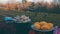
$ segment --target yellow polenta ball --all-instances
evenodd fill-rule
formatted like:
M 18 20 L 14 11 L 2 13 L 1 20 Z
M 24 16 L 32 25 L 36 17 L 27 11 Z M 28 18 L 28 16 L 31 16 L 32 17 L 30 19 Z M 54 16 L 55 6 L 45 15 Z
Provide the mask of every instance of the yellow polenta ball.
M 52 29 L 53 25 L 52 23 L 48 23 L 49 27 L 51 27 Z
M 38 24 L 34 24 L 34 28 L 39 29 L 40 29 L 41 26 Z
M 43 30 L 50 30 L 51 28 L 47 25 L 45 25 L 40 28 Z
M 41 26 L 49 24 L 47 22 L 43 21 L 41 22 L 40 23 Z
M 39 24 L 39 22 L 35 22 L 34 24 Z
M 42 26 L 41 29 L 43 30 L 47 30 L 47 26 Z
M 50 30 L 52 28 L 49 26 L 47 26 L 47 30 Z

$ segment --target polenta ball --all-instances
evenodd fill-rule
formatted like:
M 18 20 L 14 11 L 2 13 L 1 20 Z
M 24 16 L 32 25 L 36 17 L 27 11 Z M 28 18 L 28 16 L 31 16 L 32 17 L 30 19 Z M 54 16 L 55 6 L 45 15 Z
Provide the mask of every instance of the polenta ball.
M 40 28 L 43 30 L 50 30 L 51 28 L 47 25 L 45 25 Z
M 34 24 L 34 28 L 39 29 L 42 27 L 38 24 Z
M 53 25 L 52 23 L 48 23 L 49 27 L 51 27 L 52 29 Z
M 34 24 L 39 24 L 39 22 L 35 22 Z
M 49 24 L 47 22 L 43 21 L 41 22 L 40 23 L 41 26 Z

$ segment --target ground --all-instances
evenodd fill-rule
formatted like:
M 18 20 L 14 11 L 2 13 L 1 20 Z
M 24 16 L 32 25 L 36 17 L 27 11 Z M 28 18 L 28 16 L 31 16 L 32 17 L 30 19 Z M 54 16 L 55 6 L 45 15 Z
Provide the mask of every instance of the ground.
M 36 12 L 24 11 L 13 11 L 9 10 L 9 11 L 0 10 L 0 22 L 2 22 L 4 17 L 9 15 L 13 17 L 17 15 L 24 15 L 24 14 L 28 16 L 30 16 L 30 18 L 31 18 L 33 23 L 37 21 L 41 22 L 39 21 L 45 21 L 53 23 L 55 25 L 56 25 L 60 26 L 60 14 L 59 13 L 55 13 L 45 12 Z

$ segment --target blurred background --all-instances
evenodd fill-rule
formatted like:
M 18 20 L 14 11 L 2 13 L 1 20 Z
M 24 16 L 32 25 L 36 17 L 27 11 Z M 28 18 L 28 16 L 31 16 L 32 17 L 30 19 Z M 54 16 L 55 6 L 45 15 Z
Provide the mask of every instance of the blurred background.
M 35 23 L 35 22 L 46 21 L 46 22 L 53 23 L 54 24 L 54 26 L 59 26 L 60 27 L 60 0 L 0 0 L 0 32 L 1 34 L 17 34 L 18 33 L 18 34 L 22 34 L 22 33 L 25 34 L 25 33 L 28 33 L 29 30 L 31 30 L 30 26 L 31 24 L 30 24 L 32 22 L 32 23 Z M 17 23 L 15 24 L 10 22 L 10 23 L 7 24 L 4 21 L 4 17 L 6 17 L 6 16 L 15 17 L 18 15 L 20 16 L 20 15 L 26 15 L 30 17 L 31 21 L 29 24 L 26 23 L 26 24 L 19 24 L 19 23 L 18 24 Z M 21 26 L 23 26 L 21 27 Z M 26 28 L 27 28 L 27 29 Z M 24 32 L 24 33 L 23 32 Z
M 60 26 L 60 0 L 0 0 L 0 22 L 3 22 L 3 18 L 8 15 L 12 16 L 13 17 L 17 15 L 23 15 L 23 14 L 27 15 L 31 18 L 33 22 L 38 21 L 45 21 L 54 23 L 56 25 Z

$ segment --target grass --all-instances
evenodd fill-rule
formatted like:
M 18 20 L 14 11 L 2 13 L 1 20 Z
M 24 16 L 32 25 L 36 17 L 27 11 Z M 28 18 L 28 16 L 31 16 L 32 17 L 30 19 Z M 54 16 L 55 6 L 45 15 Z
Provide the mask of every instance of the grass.
M 30 16 L 30 18 L 31 18 L 33 23 L 39 21 L 37 22 L 44 21 L 45 21 L 53 23 L 55 25 L 56 25 L 60 26 L 60 14 L 55 13 L 43 12 L 36 12 L 24 11 L 20 12 L 14 11 L 9 11 L 11 10 L 8 11 L 0 10 L 0 22 L 2 22 L 4 17 L 9 15 L 13 17 L 17 15 L 24 15 L 24 14 L 28 16 Z

